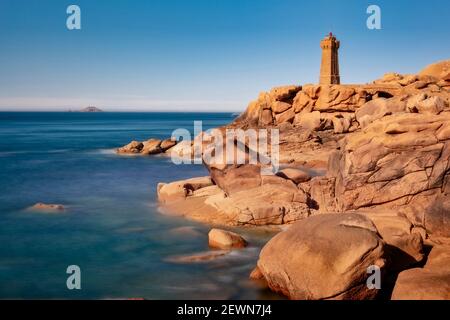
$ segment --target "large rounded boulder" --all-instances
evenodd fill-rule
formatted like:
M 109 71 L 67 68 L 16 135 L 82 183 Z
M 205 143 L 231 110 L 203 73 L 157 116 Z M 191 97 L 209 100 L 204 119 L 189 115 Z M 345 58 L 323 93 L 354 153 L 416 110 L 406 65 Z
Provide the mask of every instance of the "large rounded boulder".
M 324 214 L 310 217 L 294 224 L 287 230 L 280 233 L 269 241 L 261 251 L 258 263 L 258 267 L 272 290 L 283 294 L 291 299 L 373 299 L 379 294 L 379 290 L 367 285 L 368 279 L 374 274 L 369 270 L 380 270 L 380 279 L 386 262 L 385 257 L 384 242 L 379 235 L 375 225 L 367 218 L 358 214 Z

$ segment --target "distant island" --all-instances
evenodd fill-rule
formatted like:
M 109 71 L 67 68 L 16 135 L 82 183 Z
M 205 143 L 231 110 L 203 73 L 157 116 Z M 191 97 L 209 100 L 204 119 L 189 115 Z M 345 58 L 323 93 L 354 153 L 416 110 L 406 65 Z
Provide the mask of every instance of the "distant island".
M 88 106 L 88 107 L 81 109 L 80 112 L 102 112 L 104 111 L 94 106 Z

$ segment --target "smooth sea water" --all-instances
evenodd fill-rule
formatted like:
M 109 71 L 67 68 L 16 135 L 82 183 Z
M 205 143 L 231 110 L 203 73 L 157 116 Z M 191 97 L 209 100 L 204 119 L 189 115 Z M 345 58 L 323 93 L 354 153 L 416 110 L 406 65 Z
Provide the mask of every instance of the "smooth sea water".
M 156 197 L 156 183 L 207 175 L 206 169 L 200 165 L 175 165 L 165 156 L 118 156 L 113 150 L 133 140 L 169 137 L 175 128 L 185 128 L 192 130 L 194 120 L 203 120 L 203 130 L 228 123 L 233 119 L 232 114 L 179 113 L 62 113 L 2 112 L 0 116 L 0 298 L 47 299 L 110 299 L 135 298 L 158 299 L 255 299 L 272 297 L 247 277 L 255 265 L 260 248 L 272 234 L 239 229 L 250 240 L 251 246 L 209 262 L 184 264 L 170 262 L 173 256 L 208 251 L 207 236 L 210 226 L 193 222 L 180 217 L 167 216 L 159 213 Z M 64 204 L 68 209 L 63 213 L 54 214 L 33 212 L 25 209 L 38 202 Z M 67 277 L 66 270 L 69 265 L 78 265 L 81 269 L 81 290 L 68 290 L 66 284 Z

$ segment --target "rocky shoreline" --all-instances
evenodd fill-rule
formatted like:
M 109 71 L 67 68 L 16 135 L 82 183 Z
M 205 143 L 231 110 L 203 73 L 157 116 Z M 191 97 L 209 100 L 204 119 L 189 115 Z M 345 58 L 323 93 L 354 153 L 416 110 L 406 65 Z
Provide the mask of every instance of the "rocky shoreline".
M 275 175 L 261 175 L 262 164 L 213 164 L 205 162 L 210 176 L 158 184 L 158 198 L 164 211 L 214 225 L 231 226 L 288 226 L 287 230 L 279 233 L 263 247 L 252 278 L 262 279 L 274 291 L 293 299 L 373 299 L 382 297 L 396 299 L 450 299 L 450 61 L 444 61 L 427 67 L 417 75 L 386 74 L 383 78 L 366 85 L 311 85 L 278 87 L 260 94 L 234 122 L 223 128 L 251 128 L 278 129 L 280 133 L 279 145 L 281 168 Z M 193 154 L 192 143 L 152 140 L 143 143 L 135 142 L 118 149 L 118 153 L 156 154 L 161 153 Z M 367 287 L 368 268 L 375 268 L 381 271 L 381 289 Z

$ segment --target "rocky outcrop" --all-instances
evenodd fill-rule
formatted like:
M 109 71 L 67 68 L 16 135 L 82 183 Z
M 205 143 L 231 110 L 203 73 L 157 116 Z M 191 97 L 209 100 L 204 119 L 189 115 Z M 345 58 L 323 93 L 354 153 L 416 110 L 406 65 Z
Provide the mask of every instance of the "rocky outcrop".
M 378 265 L 390 281 L 399 273 L 392 298 L 444 298 L 448 296 L 448 274 L 442 266 L 449 248 L 436 241 L 450 238 L 450 80 L 447 63 L 439 63 L 416 75 L 387 74 L 382 78 L 366 85 L 311 85 L 278 87 L 263 93 L 231 124 L 218 130 L 223 137 L 226 128 L 279 130 L 279 158 L 283 168 L 273 175 L 261 174 L 268 167 L 257 152 L 257 162 L 249 163 L 250 155 L 256 152 L 246 143 L 224 139 L 242 153 L 245 163 L 217 161 L 209 162 L 207 156 L 220 154 L 215 145 L 201 142 L 203 160 L 210 177 L 158 185 L 158 197 L 166 211 L 211 224 L 233 226 L 274 226 L 289 225 L 288 229 L 272 239 L 264 248 L 252 277 L 266 281 L 270 288 L 293 299 L 373 299 L 379 295 L 379 291 L 368 289 L 365 282 L 369 275 L 366 270 L 369 265 Z M 170 154 L 193 156 L 192 142 L 181 142 L 169 149 Z M 139 154 L 145 145 L 137 142 L 124 148 Z M 420 290 L 429 283 L 430 291 Z M 434 246 L 429 256 L 430 242 Z M 438 282 L 445 283 L 438 289 Z
M 385 244 L 378 234 L 376 228 L 371 221 L 363 216 L 355 214 L 333 214 L 314 216 L 294 224 L 286 231 L 280 233 L 270 240 L 262 250 L 258 262 L 258 267 L 271 289 L 281 293 L 292 299 L 374 299 L 379 293 L 377 289 L 369 289 L 366 282 L 369 276 L 367 271 L 370 266 L 376 266 L 383 270 L 385 266 Z
M 315 155 L 315 160 L 319 156 L 328 157 L 328 172 L 326 177 L 315 177 L 292 168 L 281 170 L 275 177 L 261 176 L 261 164 L 232 165 L 207 164 L 212 182 L 218 187 L 217 192 L 223 196 L 215 194 L 206 203 L 222 213 L 237 224 L 278 224 L 295 221 L 316 212 L 345 212 L 350 210 L 371 209 L 375 210 L 394 209 L 410 219 L 415 226 L 425 228 L 431 236 L 448 234 L 448 217 L 450 181 L 449 177 L 450 137 L 450 116 L 448 104 L 443 98 L 421 94 L 419 95 L 375 99 L 365 104 L 356 112 L 355 119 L 362 127 L 337 141 L 329 137 L 330 143 L 325 141 L 326 134 L 316 142 L 309 140 L 311 134 L 305 135 L 305 141 L 300 143 L 299 149 L 305 148 Z M 414 106 L 428 100 L 430 105 L 442 104 L 435 113 L 423 112 Z M 282 142 L 292 147 L 297 145 L 289 140 L 291 136 L 282 136 Z M 187 192 L 177 187 L 179 198 L 186 199 Z M 320 146 L 315 150 L 314 143 L 323 146 L 330 145 L 322 155 Z M 168 191 L 161 194 L 160 199 L 164 202 Z M 308 155 L 307 151 L 302 154 L 303 158 Z M 249 157 L 247 149 L 244 157 Z
M 311 130 L 318 130 L 324 127 L 326 121 L 333 117 L 342 117 L 342 112 L 353 112 L 364 103 L 369 100 L 371 96 L 363 89 L 353 86 L 335 85 L 331 86 L 319 85 L 306 85 L 302 87 L 296 86 L 291 86 L 276 88 L 267 93 L 261 93 L 256 101 L 251 102 L 247 110 L 237 121 L 264 126 L 271 125 L 280 125 L 284 123 L 291 123 L 297 126 L 306 127 Z M 275 94 L 275 92 L 283 92 L 284 94 Z
M 231 124 L 218 130 L 223 135 L 226 128 L 256 128 L 260 127 L 280 129 L 279 145 L 281 163 L 288 163 L 290 168 L 280 170 L 274 177 L 260 175 L 263 168 L 259 153 L 257 163 L 248 164 L 249 154 L 254 151 L 247 145 L 224 139 L 225 143 L 234 145 L 235 151 L 241 149 L 246 165 L 230 163 L 221 160 L 212 163 L 207 160 L 207 156 L 219 153 L 213 145 L 201 141 L 203 161 L 210 173 L 211 185 L 188 192 L 183 186 L 184 182 L 176 182 L 160 188 L 159 199 L 164 203 L 179 200 L 194 200 L 214 212 L 221 212 L 215 217 L 226 224 L 241 225 L 279 224 L 289 223 L 316 213 L 339 212 L 364 209 L 377 211 L 396 210 L 411 221 L 415 227 L 422 227 L 431 237 L 448 235 L 449 151 L 450 117 L 449 93 L 444 86 L 438 84 L 449 80 L 440 71 L 439 76 L 435 74 L 403 75 L 391 73 L 369 85 L 311 85 L 278 87 L 260 94 L 257 100 L 252 102 L 244 114 Z M 150 140 L 145 145 L 136 142 L 125 148 L 131 152 L 146 150 L 164 149 L 164 142 Z M 182 142 L 170 148 L 168 154 L 193 156 L 192 142 Z M 299 171 L 296 166 L 317 171 L 311 174 Z
M 141 142 L 137 141 L 133 141 L 126 145 L 117 149 L 115 153 L 122 154 L 132 154 L 153 155 L 168 152 L 172 148 L 177 145 L 177 141 L 173 140 L 169 138 L 164 140 L 156 139 L 151 139 Z
M 427 220 L 431 222 L 436 214 L 435 206 L 442 208 L 448 208 L 450 187 L 449 182 L 450 160 L 450 118 L 448 114 L 437 115 L 411 114 L 406 113 L 386 117 L 381 121 L 376 121 L 363 130 L 346 138 L 342 144 L 341 150 L 335 153 L 330 161 L 329 175 L 336 179 L 334 194 L 338 211 L 356 210 L 362 208 L 389 208 L 397 210 L 409 218 L 416 225 L 425 227 L 431 233 L 432 223 L 427 227 Z M 443 221 L 447 221 L 450 212 L 441 210 L 437 219 Z
M 423 93 L 447 96 L 450 85 L 449 61 L 444 61 L 425 68 L 422 72 L 416 75 L 403 75 L 396 73 L 387 73 L 381 79 L 375 80 L 372 84 L 362 85 L 321 85 L 287 86 L 274 88 L 268 92 L 262 92 L 256 100 L 251 102 L 246 111 L 235 121 L 242 126 L 279 126 L 287 123 L 317 131 L 337 127 L 337 133 L 345 132 L 356 125 L 351 117 L 346 117 L 356 112 L 368 102 L 380 98 L 388 99 L 394 97 L 399 98 L 406 95 L 412 95 Z M 382 114 L 390 111 L 397 112 L 401 106 L 391 102 L 387 106 L 379 101 L 374 105 L 365 107 L 368 109 L 377 110 L 375 116 L 382 117 Z M 350 124 L 339 122 L 332 119 L 346 119 Z M 382 106 L 378 109 L 377 104 Z
M 310 200 L 309 194 L 290 180 L 275 176 L 261 176 L 258 171 L 257 184 L 240 189 L 228 188 L 229 193 L 227 193 L 217 185 L 209 185 L 204 184 L 202 188 L 195 189 L 193 192 L 189 192 L 187 187 L 192 179 L 165 184 L 158 184 L 158 198 L 169 210 L 198 221 L 213 223 L 222 225 L 241 226 L 280 225 L 293 222 L 304 218 L 310 215 L 313 204 Z M 239 178 L 234 179 L 232 185 L 244 185 L 247 178 L 243 177 L 244 182 L 238 183 Z M 200 211 L 209 213 L 201 215 Z
M 209 246 L 213 248 L 222 249 L 226 250 L 233 248 L 242 248 L 246 247 L 248 243 L 243 237 L 236 233 L 230 231 L 214 228 L 208 234 Z

